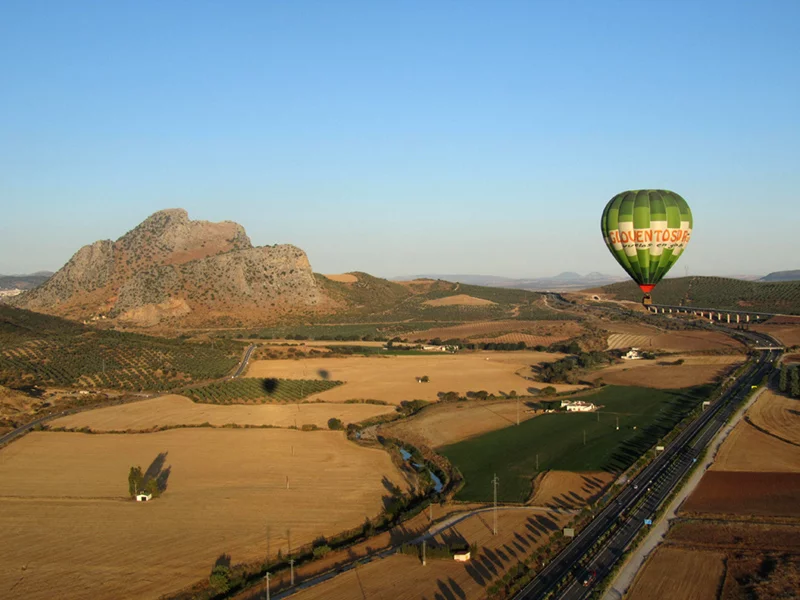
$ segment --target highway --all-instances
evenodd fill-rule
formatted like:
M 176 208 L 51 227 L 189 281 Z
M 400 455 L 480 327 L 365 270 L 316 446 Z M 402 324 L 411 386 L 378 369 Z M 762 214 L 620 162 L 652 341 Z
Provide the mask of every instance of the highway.
M 589 523 L 558 556 L 553 559 L 528 585 L 515 596 L 515 600 L 532 600 L 542 598 L 566 577 L 572 575 L 572 581 L 554 597 L 568 600 L 582 599 L 589 595 L 593 587 L 607 575 L 624 552 L 628 545 L 645 526 L 644 519 L 650 519 L 681 481 L 708 444 L 741 403 L 753 385 L 758 385 L 771 370 L 773 361 L 782 353 L 779 344 L 764 334 L 749 331 L 740 333 L 755 345 L 777 348 L 760 351 L 756 359 L 727 391 L 682 432 Z M 584 587 L 583 582 L 591 572 L 595 574 L 590 585 Z

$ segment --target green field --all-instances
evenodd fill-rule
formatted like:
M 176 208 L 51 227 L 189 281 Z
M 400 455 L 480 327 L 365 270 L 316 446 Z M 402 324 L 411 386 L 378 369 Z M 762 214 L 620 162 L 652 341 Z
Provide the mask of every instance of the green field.
M 499 476 L 498 500 L 522 503 L 530 496 L 532 479 L 537 475 L 536 454 L 539 459 L 539 470 L 594 471 L 601 470 L 618 472 L 627 468 L 669 431 L 711 392 L 711 385 L 681 390 L 662 390 L 634 387 L 607 386 L 596 393 L 580 398 L 602 406 L 599 413 L 554 413 L 545 415 L 442 448 L 440 452 L 464 475 L 465 485 L 455 498 L 466 501 L 490 501 L 492 497 L 491 479 L 495 473 Z M 615 430 L 618 416 L 620 430 Z
M 208 385 L 187 390 L 183 393 L 196 402 L 216 404 L 236 404 L 246 402 L 296 402 L 306 397 L 333 388 L 343 383 L 339 381 L 315 380 L 295 380 L 252 378 L 243 378 L 212 383 Z

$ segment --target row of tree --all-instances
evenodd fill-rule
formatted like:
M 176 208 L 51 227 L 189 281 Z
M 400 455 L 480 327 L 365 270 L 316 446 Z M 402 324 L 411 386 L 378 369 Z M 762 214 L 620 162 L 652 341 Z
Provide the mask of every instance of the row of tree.
M 781 368 L 779 378 L 779 388 L 781 392 L 787 393 L 796 398 L 800 398 L 800 365 L 783 365 Z

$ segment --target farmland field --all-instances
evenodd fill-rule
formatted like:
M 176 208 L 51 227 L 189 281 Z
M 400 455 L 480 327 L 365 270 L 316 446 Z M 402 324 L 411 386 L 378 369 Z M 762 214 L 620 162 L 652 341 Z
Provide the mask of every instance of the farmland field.
M 381 510 L 386 489 L 381 483 L 383 476 L 405 488 L 402 477 L 383 451 L 361 448 L 347 441 L 341 432 L 302 432 L 290 430 L 181 429 L 158 433 L 125 435 L 34 432 L 4 449 L 0 466 L 0 527 L 4 533 L 0 553 L 0 590 L 28 599 L 49 599 L 57 589 L 60 596 L 80 599 L 157 597 L 207 577 L 216 558 L 229 552 L 234 562 L 258 560 L 266 554 L 266 526 L 270 523 L 272 553 L 287 546 L 286 530 L 290 528 L 293 547 L 358 525 Z M 144 505 L 126 500 L 128 467 L 138 464 L 145 469 L 164 452 L 162 469 L 168 473 L 166 493 L 160 498 Z M 286 489 L 286 476 L 290 476 L 290 489 Z
M 726 556 L 721 552 L 699 551 L 661 546 L 657 549 L 654 555 L 650 557 L 638 575 L 627 597 L 631 600 L 670 600 L 679 598 L 684 599 L 715 599 L 725 572 L 724 560 Z
M 447 327 L 441 327 L 429 329 L 404 336 L 412 340 L 426 340 L 437 338 L 444 340 L 455 339 L 489 338 L 509 333 L 525 333 L 536 337 L 546 338 L 545 346 L 554 342 L 566 340 L 581 334 L 583 330 L 577 322 L 569 321 L 528 322 L 517 320 L 502 320 L 476 323 L 469 323 Z
M 396 554 L 384 559 L 372 562 L 341 574 L 331 580 L 292 596 L 298 600 L 351 600 L 355 598 L 382 598 L 396 600 L 418 600 L 422 598 L 485 598 L 487 587 L 544 543 L 553 531 L 563 526 L 572 517 L 566 514 L 546 513 L 524 510 L 501 510 L 498 514 L 498 536 L 492 535 L 491 512 L 480 513 L 456 524 L 445 533 L 436 536 L 434 542 L 440 545 L 446 541 L 465 540 L 479 545 L 478 557 L 465 564 L 443 559 L 428 559 L 425 568 L 417 557 Z
M 328 418 L 337 418 L 346 423 L 355 423 L 382 414 L 394 412 L 394 407 L 369 404 L 320 403 L 221 406 L 196 403 L 183 396 L 169 395 L 152 399 L 116 406 L 81 412 L 54 420 L 49 424 L 55 428 L 62 427 L 73 429 L 88 427 L 94 431 L 146 430 L 163 426 L 210 424 L 216 426 L 231 424 L 258 426 L 290 427 L 311 424 L 327 429 Z
M 252 361 L 247 371 L 247 377 L 294 379 L 315 377 L 343 381 L 344 385 L 313 395 L 310 399 L 334 402 L 352 399 L 376 399 L 396 403 L 406 400 L 418 399 L 436 401 L 438 392 L 456 391 L 461 394 L 471 391 L 485 390 L 490 393 L 510 393 L 513 389 L 520 395 L 525 394 L 528 387 L 542 388 L 547 385 L 526 379 L 517 373 L 533 377 L 530 365 L 556 361 L 562 354 L 524 352 L 486 352 L 408 356 L 375 357 L 319 358 L 296 360 L 278 360 Z M 579 389 L 583 386 L 555 384 L 558 391 Z M 429 376 L 430 383 L 417 383 L 416 377 Z
M 668 352 L 686 352 L 709 351 L 744 352 L 745 348 L 743 344 L 722 333 L 711 331 L 672 331 L 668 332 L 654 332 L 650 334 L 638 333 L 634 334 L 626 333 L 612 333 L 608 339 L 608 349 L 626 349 L 630 347 L 635 347 L 645 350 L 660 350 Z
M 756 471 L 789 472 L 800 473 L 800 447 L 788 443 L 758 430 L 746 421 L 741 421 L 731 432 L 720 448 L 711 469 L 722 471 Z M 763 399 L 763 395 L 756 403 Z
M 773 434 L 800 446 L 800 399 L 794 398 L 767 390 L 751 408 L 748 412 L 748 417 L 753 424 Z M 800 453 L 797 460 L 800 461 Z
M 680 509 L 686 513 L 734 514 L 738 515 L 761 516 L 800 517 L 800 473 L 749 472 L 712 470 L 705 473 L 697 487 Z
M 463 294 L 456 294 L 458 295 L 444 297 L 425 301 L 423 304 L 429 306 L 451 306 L 455 305 L 474 306 L 482 306 L 495 305 L 496 303 L 490 300 L 481 298 L 477 298 Z
M 185 391 L 186 395 L 196 402 L 216 404 L 246 403 L 253 402 L 297 402 L 317 393 L 326 391 L 339 385 L 343 382 L 318 379 L 307 380 L 268 378 L 240 378 L 216 382 L 204 386 L 190 388 Z
M 615 474 L 601 471 L 580 473 L 567 471 L 549 471 L 536 478 L 533 487 L 534 493 L 530 501 L 530 505 L 571 509 L 580 508 L 594 501 L 615 479 Z
M 585 378 L 590 381 L 601 379 L 607 384 L 650 387 L 668 389 L 686 388 L 715 382 L 744 362 L 746 357 L 734 355 L 714 356 L 686 356 L 674 355 L 662 360 L 643 360 L 627 361 L 621 364 L 616 364 L 590 374 Z M 668 365 L 659 363 L 672 361 L 683 360 L 682 365 Z
M 800 345 L 800 324 L 794 325 L 775 325 L 768 323 L 769 324 L 754 326 L 753 329 L 776 338 L 781 343 L 789 347 Z
M 540 472 L 546 470 L 619 472 L 629 466 L 705 398 L 709 390 L 703 387 L 684 390 L 668 391 L 645 388 L 608 386 L 599 391 L 584 395 L 582 399 L 601 406 L 599 422 L 597 413 L 560 413 L 548 414 L 445 447 L 440 450 L 461 472 L 467 482 L 456 498 L 469 501 L 487 501 L 491 499 L 491 488 L 488 483 L 496 472 L 500 479 L 498 497 L 505 501 L 522 502 L 530 496 L 532 479 Z M 538 454 L 539 470 L 535 467 Z M 619 418 L 619 431 L 615 428 Z

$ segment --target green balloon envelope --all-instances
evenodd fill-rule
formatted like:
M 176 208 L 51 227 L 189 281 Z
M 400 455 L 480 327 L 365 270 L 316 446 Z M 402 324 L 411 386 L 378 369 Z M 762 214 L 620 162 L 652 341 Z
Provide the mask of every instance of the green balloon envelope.
M 607 247 L 619 264 L 639 286 L 645 294 L 649 294 L 655 286 L 678 260 L 690 239 L 693 223 L 691 211 L 686 201 L 678 194 L 665 190 L 636 190 L 623 192 L 613 197 L 606 206 L 601 217 L 601 230 Z

